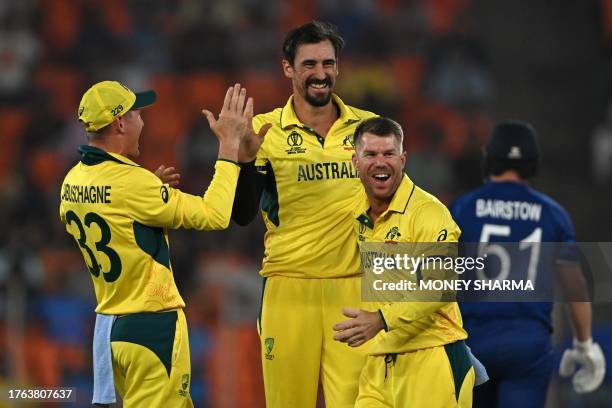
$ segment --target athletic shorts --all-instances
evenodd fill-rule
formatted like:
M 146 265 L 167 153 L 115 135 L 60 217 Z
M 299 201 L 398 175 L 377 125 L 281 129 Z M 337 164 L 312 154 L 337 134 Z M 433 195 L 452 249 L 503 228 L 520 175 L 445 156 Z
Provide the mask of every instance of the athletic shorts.
M 472 406 L 472 391 L 475 377 L 474 370 L 470 362 L 464 341 L 460 341 L 444 346 L 433 347 L 406 353 L 377 356 L 368 356 L 360 378 L 359 393 L 355 408 L 397 408 L 412 407 L 449 408 L 453 407 L 466 408 Z
M 123 401 L 123 408 L 194 407 L 189 393 L 191 377 L 190 359 L 187 326 L 183 309 L 173 311 L 160 313 L 143 313 L 120 316 L 114 323 L 111 334 L 111 344 L 114 379 L 115 385 Z

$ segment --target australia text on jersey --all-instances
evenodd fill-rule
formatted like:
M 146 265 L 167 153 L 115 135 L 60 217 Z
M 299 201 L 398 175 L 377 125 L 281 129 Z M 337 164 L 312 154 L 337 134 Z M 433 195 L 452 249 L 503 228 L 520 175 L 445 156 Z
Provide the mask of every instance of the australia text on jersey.
M 360 177 L 357 170 L 353 168 L 351 161 L 343 161 L 341 162 L 325 162 L 305 164 L 299 164 L 297 170 L 297 181 L 309 181 L 329 179 L 352 179 Z

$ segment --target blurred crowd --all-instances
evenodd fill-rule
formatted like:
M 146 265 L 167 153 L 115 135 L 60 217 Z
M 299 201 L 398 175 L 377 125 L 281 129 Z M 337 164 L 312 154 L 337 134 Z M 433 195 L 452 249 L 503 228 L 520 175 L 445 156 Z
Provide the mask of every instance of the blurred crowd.
M 405 129 L 409 174 L 428 190 L 447 200 L 480 181 L 478 161 L 479 147 L 494 123 L 489 109 L 496 97 L 497 82 L 479 38 L 474 33 L 469 0 L 292 0 L 225 0 L 221 1 L 175 0 L 0 0 L 0 223 L 5 231 L 0 237 L 0 382 L 78 387 L 79 406 L 89 406 L 91 387 L 91 347 L 94 301 L 89 274 L 74 243 L 70 240 L 58 218 L 59 185 L 67 169 L 78 160 L 77 145 L 86 143 L 84 131 L 75 118 L 79 97 L 92 83 L 107 79 L 120 80 L 135 90 L 154 88 L 158 94 L 157 104 L 145 111 L 140 163 L 151 170 L 162 164 L 176 166 L 182 174 L 181 189 L 200 195 L 211 177 L 217 146 L 200 109 L 219 110 L 227 86 L 240 81 L 255 99 L 256 113 L 284 105 L 291 92 L 290 82 L 281 76 L 281 43 L 288 29 L 315 18 L 335 22 L 346 41 L 346 50 L 340 56 L 337 93 L 349 104 L 398 119 Z M 193 376 L 191 392 L 197 407 L 263 407 L 258 340 L 255 327 L 262 285 L 257 274 L 262 255 L 263 224 L 259 220 L 247 228 L 232 227 L 219 233 L 171 232 L 171 257 L 178 285 L 187 303 Z

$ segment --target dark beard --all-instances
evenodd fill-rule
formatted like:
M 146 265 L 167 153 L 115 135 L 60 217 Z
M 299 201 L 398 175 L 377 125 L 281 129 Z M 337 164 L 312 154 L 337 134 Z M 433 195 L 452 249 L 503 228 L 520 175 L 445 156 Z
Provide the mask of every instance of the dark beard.
M 325 95 L 324 95 L 320 97 L 316 97 L 311 95 L 306 91 L 305 96 L 305 100 L 311 105 L 315 107 L 322 107 L 326 105 L 330 102 L 332 96 L 332 92 L 331 91 Z

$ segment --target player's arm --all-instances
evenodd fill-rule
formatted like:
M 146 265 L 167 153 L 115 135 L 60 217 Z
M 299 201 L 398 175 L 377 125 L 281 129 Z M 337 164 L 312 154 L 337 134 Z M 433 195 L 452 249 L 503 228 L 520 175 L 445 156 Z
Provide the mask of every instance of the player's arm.
M 422 247 L 417 251 L 427 256 L 456 256 L 456 244 L 461 232 L 453 220 L 448 210 L 440 203 L 432 202 L 419 207 L 414 217 L 415 223 L 413 228 L 416 242 L 421 243 Z M 395 302 L 384 305 L 380 310 L 385 322 L 385 330 L 391 330 L 401 325 L 408 324 L 434 313 L 439 309 L 453 301 L 454 293 L 447 292 L 420 294 L 426 301 L 409 302 Z M 450 279 L 455 278 L 453 271 L 440 271 L 434 268 L 421 268 L 423 279 Z M 439 299 L 442 301 L 427 301 L 427 300 Z
M 557 266 L 564 294 L 569 297 L 567 307 L 574 336 L 572 348 L 565 351 L 562 357 L 559 370 L 560 375 L 566 377 L 572 376 L 573 388 L 579 393 L 591 392 L 598 388 L 605 376 L 605 358 L 599 345 L 593 341 L 591 329 L 592 318 L 591 303 L 586 301 L 570 301 L 574 300 L 586 300 L 588 296 L 586 281 L 579 263 L 563 263 Z
M 219 154 L 212 182 L 203 197 L 187 194 L 165 185 L 151 173 L 140 169 L 136 181 L 131 185 L 130 198 L 126 204 L 133 218 L 146 225 L 176 228 L 191 228 L 200 230 L 223 229 L 228 227 L 240 168 L 237 162 L 240 142 L 250 130 L 253 108 L 253 102 L 251 98 L 246 101 L 246 90 L 237 84 L 228 90 L 222 110 L 217 120 L 210 111 L 203 110 L 215 135 L 219 141 Z
M 263 189 L 264 181 L 264 176 L 257 171 L 254 161 L 242 165 L 237 184 L 234 203 L 233 204 L 231 218 L 239 225 L 244 226 L 249 224 L 257 215 Z
M 589 299 L 586 281 L 581 267 L 578 262 L 559 262 L 557 265 L 557 271 L 563 292 L 567 301 L 567 308 L 574 336 L 579 342 L 583 342 L 591 338 L 591 303 L 587 300 Z
M 188 194 L 164 184 L 154 174 L 142 169 L 138 169 L 138 173 L 134 172 L 131 176 L 133 182 L 124 188 L 130 188 L 125 204 L 130 217 L 141 224 L 154 227 L 181 228 L 204 230 L 215 230 L 228 228 L 236 184 L 240 170 L 238 164 L 219 159 L 215 165 L 215 174 L 206 192 L 201 196 Z
M 352 347 L 357 347 L 371 339 L 381 330 L 389 331 L 399 326 L 411 323 L 435 312 L 450 302 L 448 301 L 428 301 L 411 302 L 399 302 L 387 303 L 376 312 L 354 309 L 344 309 L 343 314 L 351 319 L 336 324 L 334 328 L 337 332 L 333 339 L 346 343 Z M 425 205 L 418 209 L 415 218 L 419 224 L 414 225 L 415 241 L 426 243 L 422 248 L 427 254 L 427 247 L 436 254 L 439 247 L 448 252 L 448 244 L 457 242 L 460 231 L 450 216 L 447 209 L 438 202 Z M 439 242 L 441 244 L 426 244 Z
M 265 160 L 265 153 L 261 148 L 265 135 L 270 128 L 272 124 L 264 123 L 260 120 L 256 119 L 252 122 L 253 129 L 241 142 L 239 152 L 238 160 L 241 164 L 241 169 L 236 190 L 236 195 L 232 211 L 232 219 L 239 225 L 243 226 L 249 224 L 256 216 L 258 212 L 265 181 L 265 176 L 258 171 L 256 165 L 258 160 L 261 165 Z
M 592 320 L 591 305 L 585 276 L 579 262 L 580 258 L 575 245 L 575 234 L 571 220 L 565 211 L 560 208 L 554 214 L 562 231 L 562 236 L 560 237 L 561 247 L 556 256 L 557 271 L 562 290 L 566 300 L 574 336 L 572 348 L 565 350 L 560 363 L 559 372 L 562 377 L 572 377 L 573 388 L 579 393 L 591 392 L 597 389 L 603 381 L 605 374 L 605 358 L 599 345 L 593 341 L 591 329 Z

